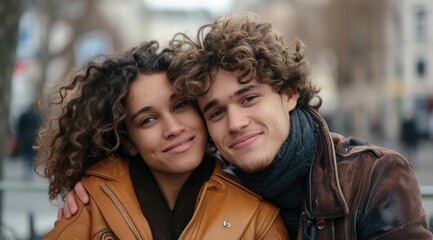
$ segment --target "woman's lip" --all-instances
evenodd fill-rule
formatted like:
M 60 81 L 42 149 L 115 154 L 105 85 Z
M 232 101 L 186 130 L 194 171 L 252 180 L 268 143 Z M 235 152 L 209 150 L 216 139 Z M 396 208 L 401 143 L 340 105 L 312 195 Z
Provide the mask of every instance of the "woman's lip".
M 178 150 L 174 151 L 175 152 L 182 152 L 187 150 L 191 147 L 192 143 L 192 142 L 195 138 L 195 136 L 194 136 L 187 138 L 181 141 L 179 141 L 175 143 L 164 149 L 163 148 L 163 152 L 170 152 L 176 149 Z

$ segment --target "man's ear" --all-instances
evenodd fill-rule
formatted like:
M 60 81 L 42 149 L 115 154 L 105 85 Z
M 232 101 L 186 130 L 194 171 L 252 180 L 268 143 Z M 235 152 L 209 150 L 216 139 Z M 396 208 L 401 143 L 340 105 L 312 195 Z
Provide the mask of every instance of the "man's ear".
M 298 96 L 295 90 L 291 89 L 288 90 L 282 93 L 283 97 L 286 107 L 287 111 L 290 112 L 295 108 L 297 104 Z

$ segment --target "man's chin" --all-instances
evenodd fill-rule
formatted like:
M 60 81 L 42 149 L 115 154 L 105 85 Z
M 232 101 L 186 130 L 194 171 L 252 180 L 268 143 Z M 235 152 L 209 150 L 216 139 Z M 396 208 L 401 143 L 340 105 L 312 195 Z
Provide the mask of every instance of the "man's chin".
M 241 166 L 236 165 L 242 170 L 242 171 L 248 174 L 254 174 L 259 173 L 265 170 L 270 166 L 270 162 L 268 163 L 269 162 L 260 161 L 260 162 L 255 164 L 251 164 L 251 161 L 250 164 L 244 164 Z

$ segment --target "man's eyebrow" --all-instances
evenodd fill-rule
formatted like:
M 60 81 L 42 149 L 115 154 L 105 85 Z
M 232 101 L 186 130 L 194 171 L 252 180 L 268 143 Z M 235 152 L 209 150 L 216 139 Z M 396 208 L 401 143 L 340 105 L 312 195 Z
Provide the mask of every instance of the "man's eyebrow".
M 251 90 L 260 87 L 257 85 L 249 85 L 247 86 L 242 88 L 236 91 L 233 95 L 234 96 L 238 96 L 242 94 Z M 203 107 L 202 112 L 203 114 L 218 103 L 219 101 L 217 99 L 213 99 Z
M 137 112 L 133 113 L 130 119 L 132 122 L 134 119 L 135 118 L 142 113 L 146 112 L 151 110 L 152 108 L 151 106 L 147 106 L 145 107 L 144 107 L 138 110 Z
M 215 100 L 212 100 L 203 107 L 202 112 L 203 114 L 207 112 L 205 111 L 207 111 L 214 106 L 219 102 L 217 99 L 213 99 Z
M 238 90 L 234 93 L 234 96 L 238 96 L 242 94 L 251 90 L 260 87 L 257 85 L 249 85 L 245 87 Z

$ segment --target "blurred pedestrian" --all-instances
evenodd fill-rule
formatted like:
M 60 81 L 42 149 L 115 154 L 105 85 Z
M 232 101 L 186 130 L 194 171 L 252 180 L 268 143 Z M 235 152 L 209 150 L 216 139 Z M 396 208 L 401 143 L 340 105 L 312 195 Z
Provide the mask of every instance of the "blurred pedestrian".
M 404 152 L 406 156 L 405 157 L 410 160 L 413 167 L 415 167 L 416 163 L 416 157 L 417 148 L 419 140 L 419 135 L 417 129 L 415 118 L 414 119 L 413 114 L 407 114 L 403 120 L 401 124 L 401 129 L 400 140 L 404 147 Z
M 33 166 L 33 159 L 35 155 L 33 148 L 35 144 L 36 135 L 41 123 L 41 115 L 38 107 L 36 103 L 32 103 L 28 109 L 20 116 L 17 127 L 17 133 L 18 155 L 24 160 L 24 165 L 23 180 L 30 180 L 34 177 Z

